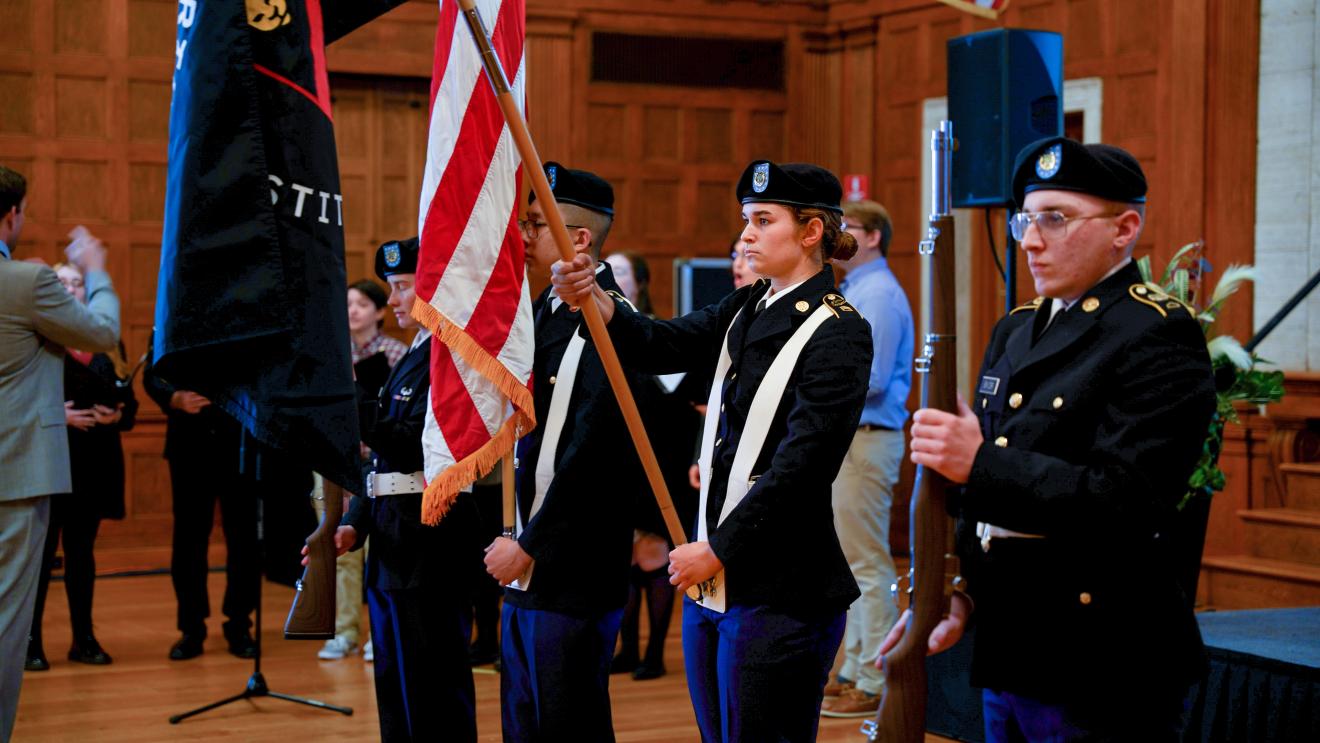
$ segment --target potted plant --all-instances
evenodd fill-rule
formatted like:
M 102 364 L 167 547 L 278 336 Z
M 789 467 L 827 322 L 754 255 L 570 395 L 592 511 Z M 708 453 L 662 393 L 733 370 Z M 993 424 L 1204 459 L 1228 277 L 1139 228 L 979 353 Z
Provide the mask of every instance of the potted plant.
M 1240 402 L 1260 406 L 1280 400 L 1285 392 L 1283 371 L 1268 368 L 1270 362 L 1245 349 L 1238 340 L 1228 335 L 1212 335 L 1216 320 L 1222 315 L 1228 301 L 1246 281 L 1255 281 L 1255 270 L 1252 266 L 1232 264 L 1225 269 L 1207 298 L 1202 292 L 1203 280 L 1211 268 L 1203 256 L 1204 242 L 1197 241 L 1181 247 L 1171 259 L 1158 280 L 1154 280 L 1148 255 L 1137 260 L 1143 279 L 1153 289 L 1165 293 L 1188 306 L 1200 324 L 1205 335 L 1214 374 L 1217 403 L 1197 464 L 1189 479 L 1186 492 L 1178 505 L 1179 517 L 1173 540 L 1180 582 L 1189 601 L 1194 601 L 1212 494 L 1225 488 L 1225 475 L 1218 465 L 1225 425 L 1239 422 L 1236 404 Z

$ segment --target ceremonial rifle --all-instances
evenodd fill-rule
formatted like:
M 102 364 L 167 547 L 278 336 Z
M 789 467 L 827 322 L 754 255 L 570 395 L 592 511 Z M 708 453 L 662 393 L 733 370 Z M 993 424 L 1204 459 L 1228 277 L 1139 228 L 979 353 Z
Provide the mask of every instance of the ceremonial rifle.
M 484 69 L 496 96 L 538 200 L 542 204 L 548 225 L 563 260 L 571 261 L 575 254 L 572 243 L 533 141 L 512 94 L 508 79 L 490 41 L 489 35 L 473 0 L 459 0 L 459 5 L 481 57 Z M 676 546 L 687 543 L 686 534 L 679 520 L 631 391 L 599 309 L 593 301 L 588 301 L 579 308 L 584 316 L 592 341 L 604 367 L 662 515 L 671 541 Z M 695 598 L 700 597 L 699 588 L 693 585 L 687 592 Z
M 902 639 L 884 656 L 883 667 L 886 682 L 876 720 L 867 721 L 862 728 L 869 741 L 892 743 L 920 743 L 924 741 L 927 688 L 926 655 L 930 634 L 948 613 L 958 570 L 954 550 L 952 522 L 945 507 L 952 484 L 935 470 L 918 465 L 910 506 L 910 569 L 905 579 L 910 611 Z M 932 209 L 925 238 L 918 248 L 926 267 L 922 298 L 928 317 L 921 354 L 913 366 L 921 379 L 921 407 L 957 412 L 956 321 L 954 221 L 950 209 L 949 173 L 953 143 L 951 122 L 945 120 L 932 135 Z M 903 580 L 893 588 L 897 596 Z
M 330 639 L 334 637 L 336 605 L 336 567 L 337 551 L 334 538 L 343 513 L 343 492 L 341 487 L 327 478 L 322 478 L 323 484 L 324 515 L 316 529 L 306 540 L 309 562 L 296 586 L 297 590 L 284 629 L 284 639 Z

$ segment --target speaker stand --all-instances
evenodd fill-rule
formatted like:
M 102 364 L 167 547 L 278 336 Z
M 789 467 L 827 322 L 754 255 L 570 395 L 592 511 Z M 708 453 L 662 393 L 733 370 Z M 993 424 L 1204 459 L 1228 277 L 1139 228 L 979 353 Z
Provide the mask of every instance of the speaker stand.
M 242 692 L 186 712 L 174 715 L 168 718 L 171 724 L 177 724 L 186 719 L 237 701 L 262 697 L 270 697 L 350 716 L 354 713 L 352 708 L 333 705 L 317 700 L 307 699 L 270 690 L 261 670 L 262 646 L 262 591 L 263 571 L 257 571 L 258 588 L 256 598 L 254 636 L 256 650 L 253 671 Z M 263 501 L 258 495 L 257 506 L 257 543 L 256 548 L 258 555 L 264 555 Z

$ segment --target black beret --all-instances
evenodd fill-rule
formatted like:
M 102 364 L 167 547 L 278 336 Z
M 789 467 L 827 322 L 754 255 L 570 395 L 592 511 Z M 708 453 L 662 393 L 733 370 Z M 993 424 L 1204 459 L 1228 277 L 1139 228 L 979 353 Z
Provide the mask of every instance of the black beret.
M 1129 152 L 1115 146 L 1100 144 L 1086 145 L 1065 137 L 1051 137 L 1034 142 L 1023 149 L 1017 157 L 1014 169 L 1013 188 L 1015 202 L 1021 207 L 1027 193 L 1037 190 L 1062 190 L 1079 192 L 1122 203 L 1144 203 L 1147 191 L 1147 182 L 1141 166 Z
M 554 162 L 545 162 L 544 167 L 546 176 L 556 200 L 561 203 L 571 204 L 607 215 L 613 216 L 614 194 L 612 186 L 604 179 L 588 171 L 571 169 Z M 534 190 L 529 195 L 528 204 L 533 203 L 537 198 Z
M 419 248 L 419 241 L 417 237 L 387 242 L 381 245 L 376 252 L 375 261 L 375 271 L 378 277 L 384 281 L 391 275 L 416 273 Z
M 740 203 L 769 202 L 801 207 L 827 209 L 841 214 L 842 187 L 838 179 L 829 170 L 807 163 L 784 163 L 778 165 L 766 159 L 751 162 L 744 171 L 736 187 L 736 196 Z

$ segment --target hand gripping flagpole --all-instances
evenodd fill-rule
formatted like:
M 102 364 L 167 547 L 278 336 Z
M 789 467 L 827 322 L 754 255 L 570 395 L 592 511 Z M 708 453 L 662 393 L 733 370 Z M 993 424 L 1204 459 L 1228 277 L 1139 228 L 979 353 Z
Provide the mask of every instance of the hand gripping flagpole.
M 575 255 L 570 238 L 528 129 L 511 91 L 509 83 L 497 55 L 492 47 L 486 28 L 473 0 L 457 0 L 480 54 L 484 68 L 517 147 L 537 198 L 543 205 L 549 227 L 563 260 L 571 261 Z M 677 515 L 631 391 L 597 305 L 588 301 L 580 307 L 594 343 L 614 392 L 667 528 L 671 542 L 676 546 L 687 543 L 687 539 Z M 699 595 L 699 589 L 695 585 L 687 592 L 695 598 Z

